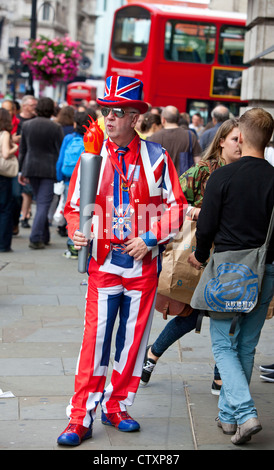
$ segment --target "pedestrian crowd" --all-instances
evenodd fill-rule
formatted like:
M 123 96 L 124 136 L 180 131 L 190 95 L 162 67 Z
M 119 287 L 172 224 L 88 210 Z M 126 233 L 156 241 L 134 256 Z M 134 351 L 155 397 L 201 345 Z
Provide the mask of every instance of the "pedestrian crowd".
M 127 413 L 127 406 L 132 405 L 139 386 L 147 386 L 159 359 L 172 344 L 197 327 L 201 311 L 192 301 L 157 290 L 158 281 L 165 272 L 165 246 L 174 244 L 187 219 L 195 226 L 195 247 L 186 262 L 203 278 L 213 254 L 222 252 L 227 274 L 231 252 L 254 249 L 263 246 L 268 232 L 270 236 L 263 265 L 264 274 L 256 307 L 238 318 L 233 336 L 229 334 L 234 311 L 229 317 L 219 316 L 226 291 L 213 295 L 214 285 L 209 291 L 211 309 L 206 313 L 210 318 L 210 332 L 215 366 L 210 392 L 219 396 L 217 425 L 237 446 L 245 443 L 262 428 L 249 388 L 255 352 L 266 317 L 273 315 L 274 275 L 274 237 L 270 230 L 274 199 L 274 150 L 272 146 L 274 119 L 262 108 L 252 108 L 239 117 L 232 116 L 228 108 L 220 103 L 212 109 L 210 122 L 205 123 L 200 112 L 182 113 L 175 106 L 153 107 L 142 101 L 142 82 L 128 77 L 107 77 L 105 96 L 94 103 L 83 103 L 76 108 L 65 103 L 60 108 L 48 97 L 23 96 L 20 106 L 8 98 L 2 101 L 0 111 L 0 159 L 6 163 L 16 157 L 18 174 L 8 174 L 0 168 L 0 252 L 12 252 L 20 230 L 29 230 L 28 247 L 32 250 L 45 250 L 50 243 L 51 229 L 65 239 L 63 255 L 68 259 L 77 260 L 80 248 L 89 245 L 90 257 L 86 268 L 89 275 L 86 299 L 84 336 L 78 359 L 74 393 L 67 409 L 69 425 L 58 438 L 58 444 L 73 446 L 92 436 L 92 425 L 100 402 L 102 423 L 124 432 L 138 431 L 141 425 Z M 104 216 L 94 211 L 91 236 L 88 240 L 79 229 L 81 191 L 80 184 L 81 154 L 85 152 L 84 137 L 90 118 L 97 120 L 105 135 L 102 151 L 102 164 L 96 199 Z M 149 344 L 150 328 L 155 307 L 169 320 L 156 340 Z M 105 388 L 113 328 L 118 310 L 120 319 L 116 339 L 115 360 L 110 384 Z M 245 287 L 246 275 L 234 271 L 233 280 L 226 283 L 240 295 L 246 289 L 250 297 L 254 290 L 254 282 Z M 274 382 L 274 364 L 260 366 L 262 381 Z M 157 207 L 156 213 L 143 213 L 140 207 Z

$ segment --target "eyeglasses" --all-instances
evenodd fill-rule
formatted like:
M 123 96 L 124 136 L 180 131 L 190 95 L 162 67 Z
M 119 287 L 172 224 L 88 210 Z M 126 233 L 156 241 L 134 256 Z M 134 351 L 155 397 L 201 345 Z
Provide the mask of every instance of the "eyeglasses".
M 106 107 L 102 107 L 101 111 L 103 116 L 106 117 L 108 116 L 111 111 L 112 113 L 115 117 L 122 118 L 127 114 L 137 114 L 137 113 L 132 111 L 128 112 L 121 108 L 114 108 Z

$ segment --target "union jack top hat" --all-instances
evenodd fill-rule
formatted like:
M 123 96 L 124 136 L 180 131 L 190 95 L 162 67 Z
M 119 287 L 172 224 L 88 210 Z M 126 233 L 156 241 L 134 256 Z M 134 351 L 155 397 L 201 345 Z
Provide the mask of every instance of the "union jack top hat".
M 143 83 L 138 79 L 132 77 L 120 76 L 109 76 L 106 80 L 104 95 L 104 98 L 99 98 L 95 101 L 102 106 L 128 107 L 132 107 L 138 109 L 141 114 L 145 113 L 148 109 L 148 104 L 141 100 L 142 96 Z

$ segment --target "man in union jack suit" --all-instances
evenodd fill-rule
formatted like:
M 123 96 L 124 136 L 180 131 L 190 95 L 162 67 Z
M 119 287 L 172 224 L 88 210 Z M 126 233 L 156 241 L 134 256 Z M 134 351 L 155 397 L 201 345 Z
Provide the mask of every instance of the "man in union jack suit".
M 77 445 L 92 436 L 92 426 L 97 405 L 101 404 L 102 412 L 101 419 L 103 424 L 113 426 L 121 431 L 127 432 L 139 430 L 139 423 L 129 416 L 126 406 L 132 405 L 139 384 L 145 352 L 153 316 L 158 279 L 161 267 L 161 254 L 169 240 L 177 234 L 184 218 L 184 209 L 187 204 L 181 189 L 176 170 L 168 153 L 158 144 L 142 140 L 134 130 L 139 116 L 147 111 L 148 105 L 141 100 L 143 83 L 139 80 L 131 77 L 114 76 L 107 77 L 104 98 L 96 100 L 101 106 L 108 137 L 101 150 L 102 161 L 92 225 L 90 256 L 87 269 L 89 277 L 86 299 L 85 326 L 82 345 L 78 360 L 75 381 L 75 392 L 67 409 L 69 424 L 57 441 L 60 445 Z M 65 217 L 68 223 L 68 233 L 78 250 L 89 242 L 79 230 L 80 160 L 72 176 L 65 211 Z M 105 386 L 110 354 L 112 331 L 119 310 L 119 323 L 116 335 L 116 348 L 110 385 Z

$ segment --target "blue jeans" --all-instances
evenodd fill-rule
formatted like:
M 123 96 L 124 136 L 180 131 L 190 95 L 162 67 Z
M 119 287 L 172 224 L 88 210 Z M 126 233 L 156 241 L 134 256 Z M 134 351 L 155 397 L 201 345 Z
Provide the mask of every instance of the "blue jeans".
M 12 207 L 12 178 L 7 177 L 0 175 L 0 252 L 8 251 L 11 249 L 12 235 L 13 226 Z
M 20 216 L 22 204 L 22 197 L 21 190 L 22 186 L 20 185 L 18 181 L 18 177 L 17 176 L 13 178 L 12 179 L 12 204 L 13 224 L 14 229 L 19 223 Z
M 151 351 L 155 356 L 159 357 L 177 340 L 192 330 L 196 327 L 197 317 L 199 312 L 197 310 L 193 310 L 193 311 L 189 316 L 185 317 L 176 316 L 171 320 L 168 323 L 151 347 Z
M 173 343 L 191 331 L 196 327 L 197 319 L 199 312 L 198 310 L 194 310 L 190 315 L 186 317 L 176 316 L 171 320 L 167 324 L 151 347 L 151 353 L 157 357 L 160 357 Z M 214 380 L 221 380 L 221 378 L 217 367 L 215 364 L 214 371 Z
M 231 319 L 225 320 L 217 320 L 210 317 L 210 329 L 213 354 L 223 382 L 218 404 L 219 410 L 219 419 L 225 423 L 237 423 L 239 426 L 249 419 L 257 416 L 255 405 L 250 393 L 249 387 L 254 363 L 255 349 L 259 341 L 261 330 L 264 324 L 269 304 L 274 294 L 274 264 L 267 264 L 264 277 L 260 299 L 255 309 L 245 316 L 239 318 L 234 336 L 229 336 L 229 331 L 231 323 Z
M 48 243 L 50 239 L 50 235 L 48 217 L 49 209 L 53 198 L 54 192 L 53 193 L 54 179 L 31 177 L 30 181 L 36 201 L 36 211 L 32 226 L 30 237 L 30 242 L 41 242 Z

